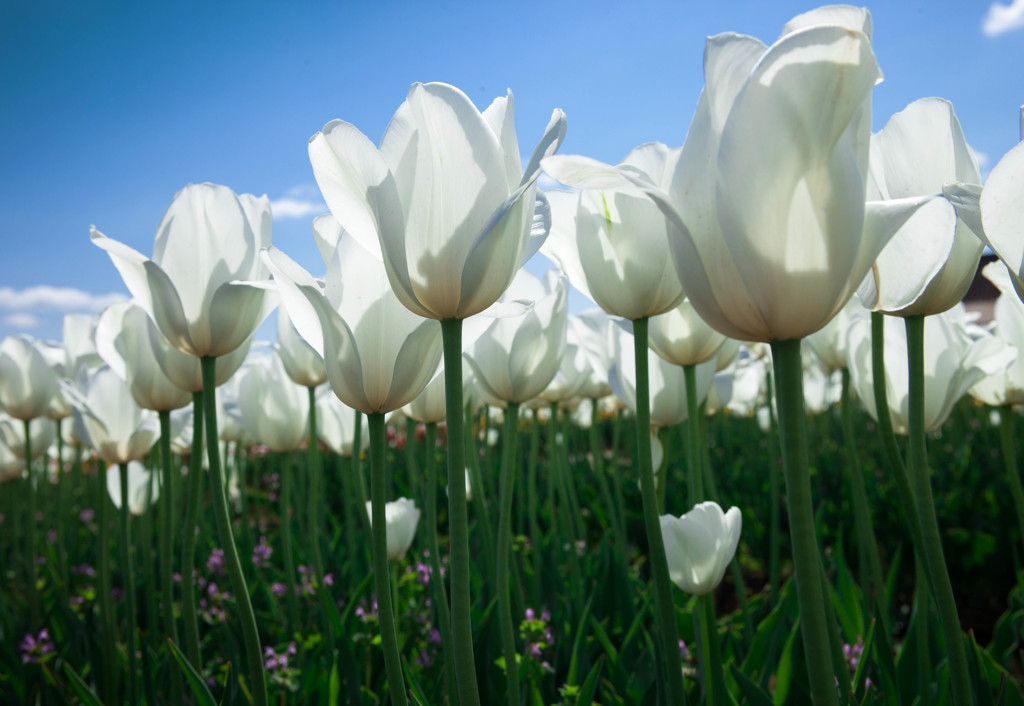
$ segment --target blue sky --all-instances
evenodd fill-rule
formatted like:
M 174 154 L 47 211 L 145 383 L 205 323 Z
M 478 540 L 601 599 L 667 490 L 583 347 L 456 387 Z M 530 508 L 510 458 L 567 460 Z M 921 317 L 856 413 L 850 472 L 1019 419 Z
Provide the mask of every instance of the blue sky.
M 213 181 L 243 192 L 266 193 L 275 205 L 274 243 L 313 272 L 322 270 L 308 227 L 312 216 L 324 210 L 305 151 L 308 138 L 330 119 L 343 118 L 377 141 L 413 81 L 444 81 L 462 88 L 481 108 L 510 87 L 516 98 L 516 121 L 523 152 L 528 155 L 556 106 L 568 113 L 568 133 L 561 152 L 584 154 L 613 164 L 643 141 L 681 145 L 701 88 L 704 37 L 727 30 L 750 34 L 771 43 L 789 18 L 815 6 L 807 2 L 617 2 L 562 0 L 507 2 L 246 3 L 10 1 L 0 4 L 0 195 L 3 235 L 0 262 L 0 337 L 19 332 L 58 340 L 65 311 L 95 311 L 126 291 L 108 257 L 88 240 L 89 225 L 149 255 L 157 224 L 175 192 L 189 182 Z M 1019 106 L 1024 100 L 1024 0 L 998 2 L 885 2 L 873 6 L 874 48 L 886 79 L 874 92 L 874 130 L 916 98 L 937 95 L 952 101 L 985 173 L 1019 140 Z

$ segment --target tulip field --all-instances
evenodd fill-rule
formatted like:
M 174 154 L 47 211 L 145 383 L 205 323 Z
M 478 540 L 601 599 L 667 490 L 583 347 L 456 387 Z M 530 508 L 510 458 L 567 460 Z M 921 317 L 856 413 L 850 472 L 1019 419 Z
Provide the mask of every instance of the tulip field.
M 213 183 L 188 184 L 173 195 L 147 255 L 93 226 L 88 233 L 132 295 L 93 316 L 69 313 L 59 342 L 9 335 L 0 350 L 0 704 L 240 704 L 545 705 L 1024 704 L 1024 492 L 1016 459 L 1024 385 L 1024 144 L 1011 149 L 984 180 L 950 101 L 918 98 L 871 133 L 871 90 L 881 79 L 867 9 L 829 5 L 794 17 L 772 45 L 733 32 L 707 38 L 704 87 L 681 148 L 647 141 L 615 165 L 559 152 L 569 119 L 556 107 L 529 157 L 519 149 L 511 90 L 482 109 L 449 83 L 413 83 L 377 145 L 353 124 L 333 119 L 307 141 L 310 164 L 328 210 L 310 223 L 323 268 L 315 276 L 274 243 L 270 200 Z M 976 280 L 989 282 L 993 300 L 969 311 L 963 300 Z M 526 265 L 540 252 L 556 265 L 537 277 Z M 276 342 L 253 340 L 276 310 Z M 570 312 L 570 287 L 597 306 Z M 541 189 L 542 172 L 562 186 Z
M 526 452 L 517 467 L 517 501 L 513 519 L 513 601 L 523 691 L 528 703 L 657 703 L 659 681 L 653 656 L 647 559 L 633 456 L 635 420 L 620 411 L 602 413 L 594 427 L 523 416 L 517 426 L 518 445 Z M 377 703 L 387 695 L 365 523 L 354 473 L 368 474 L 368 463 L 332 452 L 323 444 L 322 527 L 308 527 L 311 476 L 305 452 L 274 453 L 255 443 L 227 446 L 228 469 L 246 492 L 234 498 L 233 523 L 261 633 L 270 698 L 273 703 Z M 35 592 L 23 576 L 27 487 L 24 478 L 2 485 L 5 582 L 2 595 L 0 668 L 5 703 L 120 703 L 127 687 L 125 576 L 117 559 L 116 509 L 109 498 L 101 464 L 76 449 L 65 449 L 65 472 L 39 487 L 36 522 L 39 550 Z M 849 494 L 850 461 L 841 440 L 839 406 L 831 406 L 808 418 L 824 558 L 849 676 L 868 703 L 885 702 L 888 688 L 909 704 L 919 693 L 922 672 L 934 692 L 945 669 L 940 635 L 923 619 L 915 590 L 912 550 L 873 421 L 858 408 L 853 416 L 887 582 L 876 603 L 864 591 Z M 719 413 L 706 421 L 707 456 L 722 504 L 743 508 L 743 536 L 734 563 L 714 594 L 725 685 L 737 703 L 804 703 L 808 699 L 787 542 L 782 536 L 775 584 L 771 572 L 771 477 L 780 472 L 776 437 L 750 417 Z M 1020 540 L 1006 489 L 998 426 L 991 424 L 989 409 L 964 399 L 932 443 L 942 461 L 935 485 L 954 585 L 967 637 L 994 693 L 1003 688 L 1009 703 L 1019 703 L 1020 647 L 1024 602 L 1019 581 Z M 248 703 L 234 599 L 226 581 L 222 552 L 210 522 L 200 522 L 196 543 L 195 580 L 200 647 L 196 693 L 185 683 L 185 700 L 195 703 Z M 421 517 L 410 547 L 390 566 L 399 640 L 414 701 L 443 704 L 445 672 L 434 599 L 437 587 L 429 555 L 429 527 Z M 506 690 L 489 570 L 495 554 L 484 538 L 496 530 L 494 502 L 503 435 L 492 446 L 483 441 L 497 424 L 476 413 L 471 475 L 486 489 L 471 500 L 475 640 L 482 702 L 501 703 Z M 183 673 L 166 643 L 160 575 L 160 500 L 131 517 L 140 643 L 140 700 L 169 703 L 173 678 Z M 442 556 L 446 555 L 446 497 L 443 482 L 426 485 L 425 467 L 443 462 L 443 445 L 426 446 L 424 425 L 400 421 L 389 427 L 387 457 L 394 497 L 436 498 Z M 689 702 L 700 703 L 700 671 L 694 621 L 695 598 L 675 592 Z M 662 430 L 667 507 L 684 507 L 681 425 Z M 104 589 L 111 595 L 116 648 L 105 653 L 98 604 Z M 181 621 L 180 532 L 172 538 L 174 616 Z M 172 509 L 185 506 L 183 473 L 190 456 L 176 456 Z M 316 581 L 311 544 L 320 542 L 327 582 Z M 110 576 L 107 590 L 101 576 L 104 524 Z M 620 511 L 628 545 L 623 553 L 615 539 Z M 38 600 L 41 622 L 30 623 L 30 601 Z M 889 627 L 885 634 L 873 620 L 882 610 Z M 108 672 L 121 691 L 104 692 Z M 921 644 L 931 655 L 920 667 Z M 856 671 L 856 651 L 866 666 Z

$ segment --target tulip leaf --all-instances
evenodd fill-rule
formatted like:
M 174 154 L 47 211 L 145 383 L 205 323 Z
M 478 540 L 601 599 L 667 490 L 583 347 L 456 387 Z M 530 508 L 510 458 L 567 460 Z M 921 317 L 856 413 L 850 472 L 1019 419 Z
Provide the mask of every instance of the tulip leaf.
M 201 675 L 182 652 L 172 639 L 168 638 L 168 645 L 174 658 L 177 662 L 185 676 L 188 682 L 197 703 L 201 706 L 217 706 L 217 703 L 207 686 Z
M 593 702 L 594 697 L 604 662 L 603 657 L 595 663 L 581 687 L 578 697 L 576 702 L 577 706 L 590 706 Z
M 426 696 L 422 687 L 417 680 L 414 672 L 410 667 L 406 658 L 402 655 L 402 663 L 404 670 L 408 688 L 410 695 L 417 706 L 428 706 L 432 702 Z
M 864 640 L 862 652 L 853 679 L 852 687 L 855 694 L 862 690 L 869 660 L 868 658 L 874 645 L 874 639 L 877 627 L 877 620 L 872 620 L 867 636 Z M 839 665 L 838 668 L 842 669 L 846 668 L 846 665 Z
M 84 706 L 104 706 L 95 693 L 85 682 L 75 669 L 66 661 L 63 666 L 64 671 L 70 682 L 78 698 Z
M 340 679 L 336 660 L 333 661 L 328 682 L 328 704 L 337 704 L 340 693 Z
M 788 703 L 794 668 L 793 664 L 795 647 L 800 635 L 800 622 L 798 618 L 794 623 L 784 647 L 777 668 L 774 695 L 774 706 L 782 706 Z
M 593 598 L 593 593 L 585 606 L 580 620 L 573 646 L 566 685 L 575 686 L 578 680 L 578 662 L 579 650 L 583 637 Z
M 733 663 L 730 666 L 730 671 L 744 697 L 751 706 L 772 706 L 772 700 L 770 695 Z

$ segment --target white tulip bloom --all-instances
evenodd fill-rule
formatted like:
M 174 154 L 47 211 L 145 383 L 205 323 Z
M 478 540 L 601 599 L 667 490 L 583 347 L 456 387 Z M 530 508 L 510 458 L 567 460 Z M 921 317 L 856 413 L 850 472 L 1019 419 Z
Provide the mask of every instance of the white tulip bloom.
M 690 511 L 678 518 L 671 515 L 662 515 L 660 519 L 671 580 L 682 590 L 693 595 L 703 595 L 712 591 L 721 582 L 726 569 L 736 552 L 742 526 L 742 515 L 738 508 L 733 507 L 724 513 L 719 505 L 713 502 L 701 502 Z
M 387 547 L 387 553 L 388 559 L 396 559 L 404 555 L 411 545 L 414 538 L 421 513 L 413 500 L 403 497 L 385 504 Z M 372 527 L 372 518 L 371 501 L 366 501 L 366 511 Z

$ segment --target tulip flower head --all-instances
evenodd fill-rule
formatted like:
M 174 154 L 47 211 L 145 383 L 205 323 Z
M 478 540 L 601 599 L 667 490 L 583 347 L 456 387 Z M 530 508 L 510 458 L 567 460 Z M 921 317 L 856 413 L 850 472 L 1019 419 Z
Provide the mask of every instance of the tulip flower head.
M 957 401 L 976 383 L 988 376 L 1001 375 L 1014 358 L 1015 351 L 990 335 L 973 341 L 964 330 L 962 305 L 940 314 L 924 318 L 924 373 L 925 377 L 924 426 L 926 432 L 935 431 L 945 422 Z M 894 431 L 901 434 L 908 434 L 909 403 L 906 330 L 903 321 L 894 317 L 885 317 L 884 333 L 886 390 Z M 851 326 L 848 332 L 848 349 L 851 384 L 871 416 L 877 418 L 873 394 L 870 320 L 862 319 Z
M 130 513 L 137 516 L 143 515 L 149 507 L 155 504 L 160 495 L 160 486 L 149 470 L 139 461 L 132 461 L 127 464 L 128 472 L 128 505 Z M 119 467 L 111 466 L 107 470 L 107 490 L 111 500 L 116 508 L 120 508 L 122 503 Z
M 546 203 L 536 187 L 541 159 L 557 150 L 565 134 L 565 115 L 557 108 L 526 169 L 522 170 L 514 123 L 514 102 L 510 91 L 481 113 L 464 93 L 445 83 L 414 84 L 393 117 L 378 148 L 353 125 L 335 119 L 309 140 L 309 155 L 316 179 L 330 210 L 344 229 L 365 246 L 378 243 L 395 295 L 409 310 L 425 318 L 462 320 L 487 308 L 505 291 L 519 268 L 547 236 Z M 540 219 L 533 216 L 539 202 Z
M 535 300 L 534 306 L 520 315 L 494 319 L 493 324 L 472 344 L 466 355 L 478 383 L 488 397 L 500 403 L 522 403 L 537 396 L 547 387 L 558 371 L 566 345 L 567 315 L 567 282 L 552 271 L 546 273 L 543 283 L 530 273 L 522 269 L 517 275 L 505 297 L 513 299 L 518 298 Z
M 1017 295 L 1024 301 L 1024 141 L 1011 149 L 1000 160 L 987 178 L 980 199 L 980 210 L 985 240 L 1006 266 Z M 1022 124 L 1021 137 L 1024 138 L 1024 111 L 1022 111 Z
M 916 101 L 890 118 L 885 127 L 871 138 L 870 174 L 867 185 L 869 199 L 883 202 L 902 198 L 938 195 L 948 191 L 954 199 L 934 198 L 906 221 L 880 253 L 871 271 L 858 289 L 858 295 L 865 307 L 901 316 L 938 314 L 960 302 L 973 280 L 984 245 L 978 203 L 981 179 L 976 157 L 968 146 L 950 102 L 936 98 L 927 98 Z
M 379 251 L 369 250 L 347 234 L 340 240 L 327 271 L 323 290 L 312 276 L 279 250 L 272 248 L 264 253 L 297 331 L 324 359 L 331 388 L 345 404 L 366 414 L 391 412 L 405 405 L 419 394 L 435 373 L 441 358 L 441 331 L 438 322 L 424 320 L 404 307 L 390 286 Z
M 52 399 L 57 395 L 57 377 L 46 359 L 37 347 L 35 341 L 26 335 L 7 337 L 0 345 L 0 407 L 9 415 L 23 421 L 34 419 L 46 415 Z
M 404 497 L 387 503 L 385 507 L 387 544 L 387 553 L 388 559 L 396 559 L 404 555 L 411 545 L 415 535 L 420 515 L 420 511 L 413 500 Z M 366 510 L 372 524 L 371 502 L 367 501 Z
M 124 463 L 140 459 L 148 453 L 158 435 L 158 421 L 153 413 L 142 409 L 132 400 L 127 384 L 107 364 L 99 368 L 81 373 L 76 383 L 64 379 L 60 382 L 65 395 L 73 406 L 76 434 L 108 464 Z
M 160 366 L 153 344 L 156 337 L 163 338 L 143 309 L 136 304 L 129 302 L 122 302 L 110 306 L 102 314 L 96 328 L 97 348 L 104 361 L 123 379 L 127 382 L 133 398 L 140 407 L 157 411 L 178 409 L 190 403 L 192 394 L 172 383 Z M 188 357 L 193 365 L 199 364 L 194 358 Z
M 704 595 L 714 590 L 723 578 L 726 568 L 736 552 L 742 526 L 742 515 L 738 508 L 732 507 L 725 514 L 716 502 L 701 502 L 683 516 L 662 515 L 660 519 L 671 580 L 682 590 L 693 595 Z
M 677 236 L 672 232 L 675 226 L 644 193 L 628 182 L 605 184 L 600 177 L 603 172 L 615 170 L 587 158 L 575 156 L 555 156 L 543 160 L 544 169 L 558 180 L 584 189 L 578 193 L 551 191 L 548 195 L 552 213 L 552 234 L 542 247 L 542 252 L 556 262 L 575 287 L 592 299 L 607 313 L 633 320 L 665 313 L 679 304 L 685 295 L 669 251 L 669 240 Z M 679 152 L 659 143 L 649 143 L 632 150 L 617 167 L 640 170 L 656 179 L 670 176 Z
M 265 288 L 253 282 L 267 279 L 266 269 L 259 258 L 259 250 L 271 245 L 271 217 L 269 199 L 248 194 L 237 195 L 227 187 L 206 183 L 189 185 L 177 193 L 157 229 L 152 260 L 91 228 L 93 243 L 107 251 L 131 292 L 173 346 L 184 353 L 196 357 L 219 357 L 234 351 L 248 339 L 272 308 L 273 299 L 265 296 Z
M 308 431 L 308 396 L 307 389 L 295 383 L 287 374 L 280 356 L 255 356 L 243 367 L 238 384 L 238 405 L 244 425 L 252 439 L 267 446 L 271 451 L 280 452 L 294 451 L 306 439 Z

